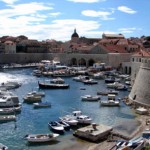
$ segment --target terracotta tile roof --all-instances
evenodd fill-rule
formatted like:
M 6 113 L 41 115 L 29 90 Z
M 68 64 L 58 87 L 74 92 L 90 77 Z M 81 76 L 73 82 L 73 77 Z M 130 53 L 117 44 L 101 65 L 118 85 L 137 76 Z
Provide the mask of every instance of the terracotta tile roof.
M 132 56 L 143 57 L 150 57 L 150 51 L 140 50 L 141 51 L 136 53 Z

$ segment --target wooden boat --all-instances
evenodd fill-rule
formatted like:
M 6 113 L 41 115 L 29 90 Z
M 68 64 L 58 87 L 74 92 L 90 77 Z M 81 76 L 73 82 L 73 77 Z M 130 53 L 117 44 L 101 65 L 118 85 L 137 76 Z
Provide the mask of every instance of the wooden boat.
M 59 135 L 60 134 L 56 134 L 50 133 L 52 134 L 29 134 L 24 137 L 28 142 L 35 143 L 47 142 L 51 141 L 56 140 L 56 139 Z
M 28 95 L 23 98 L 24 100 L 24 102 L 29 103 L 41 102 L 42 97 L 40 96 L 32 95 Z
M 49 128 L 54 132 L 56 133 L 63 134 L 64 132 L 64 126 L 59 123 L 56 121 L 52 121 L 48 123 Z
M 69 84 L 60 84 L 46 83 L 42 83 L 38 82 L 39 88 L 46 89 L 68 89 L 69 88 Z
M 1 143 L 0 144 L 0 150 L 8 150 L 8 147 L 5 145 Z
M 39 103 L 33 103 L 34 108 L 47 108 L 51 107 L 51 103 L 45 102 L 41 102 Z
M 81 99 L 84 101 L 96 101 L 100 100 L 100 97 L 98 96 L 86 95 L 85 96 L 81 96 Z
M 0 118 L 0 122 L 14 121 L 16 120 L 16 116 L 14 115 L 1 115 Z

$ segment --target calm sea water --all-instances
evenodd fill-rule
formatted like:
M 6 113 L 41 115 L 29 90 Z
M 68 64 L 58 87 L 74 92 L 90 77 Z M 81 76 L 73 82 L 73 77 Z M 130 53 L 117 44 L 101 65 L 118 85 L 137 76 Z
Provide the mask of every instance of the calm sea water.
M 135 118 L 135 117 L 130 108 L 121 103 L 121 107 L 101 107 L 98 102 L 82 102 L 80 97 L 86 94 L 96 95 L 97 91 L 104 90 L 106 86 L 103 80 L 99 80 L 97 85 L 85 85 L 82 83 L 73 81 L 72 78 L 64 78 L 66 83 L 70 84 L 70 88 L 66 90 L 43 90 L 46 94 L 45 98 L 43 98 L 43 101 L 51 102 L 52 106 L 51 108 L 41 109 L 33 109 L 33 105 L 31 105 L 24 103 L 22 105 L 22 109 L 21 113 L 17 115 L 17 122 L 9 122 L 0 124 L 0 142 L 8 146 L 10 150 L 42 150 L 40 149 L 48 150 L 46 149 L 58 150 L 65 149 L 68 145 L 72 145 L 76 142 L 80 142 L 76 138 L 72 136 L 72 131 L 67 132 L 59 137 L 57 142 L 39 145 L 29 145 L 23 138 L 26 134 L 37 133 L 49 133 L 50 131 L 48 127 L 48 121 L 58 120 L 59 117 L 66 114 L 65 112 L 71 112 L 74 108 L 82 110 L 83 113 L 88 115 L 92 118 L 94 123 L 100 123 L 112 126 L 116 125 L 125 120 L 131 120 Z M 7 70 L 3 72 L 0 72 L 0 83 L 7 81 L 14 80 L 22 83 L 21 87 L 11 91 L 18 95 L 21 103 L 23 101 L 23 97 L 29 92 L 33 90 L 38 90 L 38 81 L 44 81 L 50 79 L 45 77 L 38 78 L 31 75 L 32 69 L 16 69 L 12 70 Z M 128 92 L 120 92 L 118 97 L 123 97 L 128 95 Z M 80 87 L 85 87 L 87 90 L 80 90 Z

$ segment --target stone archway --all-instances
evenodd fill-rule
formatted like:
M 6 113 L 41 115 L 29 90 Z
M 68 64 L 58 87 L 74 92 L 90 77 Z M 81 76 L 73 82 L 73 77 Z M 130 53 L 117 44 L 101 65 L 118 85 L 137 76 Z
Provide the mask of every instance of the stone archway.
M 84 58 L 80 58 L 82 59 L 79 59 L 78 64 L 80 66 L 86 66 L 86 60 Z
M 77 66 L 77 59 L 76 58 L 72 58 L 71 61 L 71 66 Z
M 91 58 L 88 62 L 88 66 L 94 66 L 92 65 L 96 62 L 92 59 Z

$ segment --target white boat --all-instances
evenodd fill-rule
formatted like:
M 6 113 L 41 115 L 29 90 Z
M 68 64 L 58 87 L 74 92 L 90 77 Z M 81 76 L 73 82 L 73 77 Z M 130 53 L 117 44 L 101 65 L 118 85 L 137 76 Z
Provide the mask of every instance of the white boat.
M 21 110 L 21 106 L 17 106 L 19 107 L 12 107 L 4 108 L 0 108 L 0 115 L 6 115 L 15 114 L 16 112 L 20 112 Z
M 73 111 L 72 114 L 78 122 L 78 123 L 83 124 L 91 124 L 92 120 L 92 118 L 88 117 L 90 116 L 85 115 L 84 116 L 80 110 L 75 110 L 77 111 Z
M 5 83 L 1 83 L 0 88 L 3 88 L 7 90 L 16 89 L 14 88 L 18 88 L 22 85 L 20 83 L 13 81 L 9 81 Z
M 115 83 L 111 83 L 107 84 L 107 88 L 117 88 L 119 85 L 119 87 L 124 85 L 118 82 L 113 82 Z
M 5 145 L 1 143 L 0 144 L 0 150 L 8 150 L 8 147 Z
M 85 96 L 81 96 L 81 99 L 84 101 L 96 101 L 100 100 L 100 97 L 98 96 L 86 95 Z
M 59 77 L 57 78 L 53 78 L 55 79 L 50 80 L 50 83 L 57 84 L 64 84 L 65 83 L 64 79 L 63 79 Z
M 25 136 L 25 138 L 28 142 L 35 143 L 47 142 L 51 141 L 56 140 L 56 138 L 60 135 L 58 134 L 51 133 L 49 134 L 30 134 Z
M 93 79 L 86 79 L 82 81 L 84 84 L 90 84 L 90 85 L 94 84 L 98 84 L 98 81 L 97 81 Z
M 40 102 L 38 103 L 33 103 L 34 108 L 47 108 L 51 107 L 51 103 L 45 102 Z
M 27 94 L 28 95 L 41 96 L 43 96 L 41 97 L 45 96 L 45 92 L 32 91 Z
M 32 95 L 28 95 L 23 98 L 24 100 L 24 102 L 28 103 L 32 103 L 41 102 L 42 97 L 40 96 Z
M 118 99 L 117 101 L 115 97 L 117 95 L 109 94 L 108 95 L 108 99 L 106 100 L 101 100 L 100 103 L 101 106 L 120 106 L 120 100 Z
M 89 78 L 88 76 L 80 75 L 76 77 L 73 77 L 73 80 L 79 82 L 81 82 L 86 79 L 90 79 Z
M 16 120 L 16 116 L 14 115 L 1 115 L 0 118 L 0 122 L 14 121 Z
M 19 103 L 19 99 L 18 96 L 12 96 L 6 95 L 1 98 L 0 99 L 0 108 L 5 107 L 16 107 L 21 105 L 21 103 Z
M 54 132 L 61 134 L 65 133 L 64 132 L 64 126 L 58 122 L 56 121 L 52 121 L 48 123 L 49 128 Z
M 135 110 L 136 112 L 137 113 L 141 115 L 148 114 L 148 109 L 147 109 L 143 107 L 140 107 Z
M 76 126 L 78 123 L 79 122 L 75 119 L 76 118 L 71 115 L 67 115 L 63 117 L 59 117 L 60 120 L 63 121 L 72 126 Z

